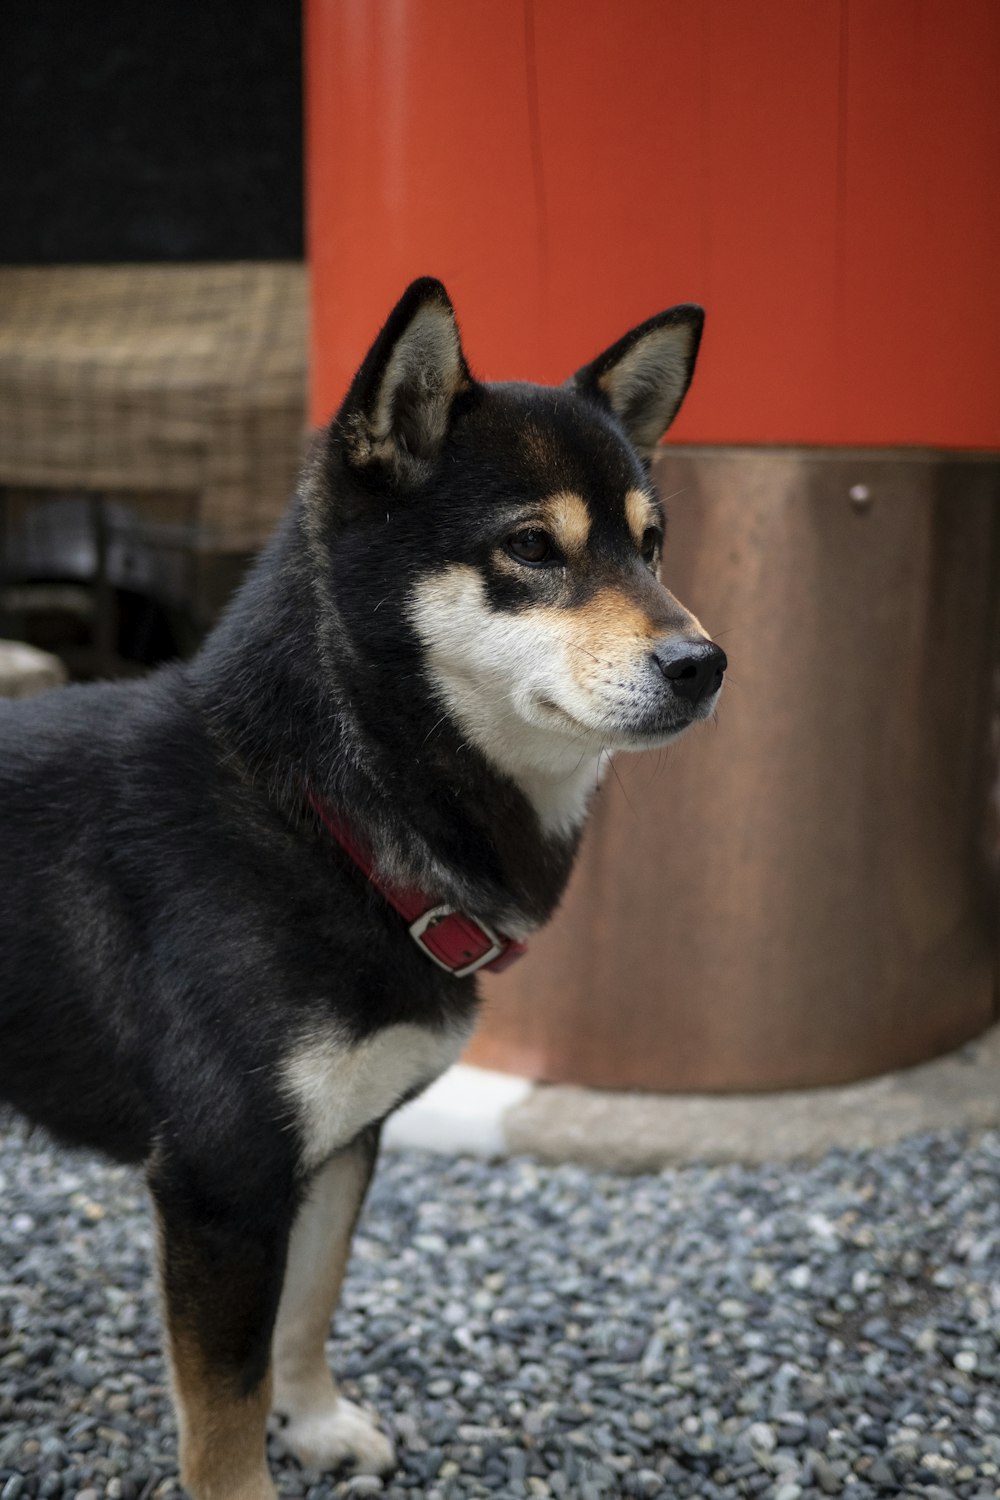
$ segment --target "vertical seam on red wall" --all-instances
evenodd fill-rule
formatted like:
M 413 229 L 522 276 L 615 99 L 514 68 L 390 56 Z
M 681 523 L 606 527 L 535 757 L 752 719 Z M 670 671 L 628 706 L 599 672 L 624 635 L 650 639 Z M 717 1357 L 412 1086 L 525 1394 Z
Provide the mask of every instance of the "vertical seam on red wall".
M 540 289 L 543 300 L 547 297 L 549 285 L 549 257 L 548 208 L 541 134 L 537 59 L 534 17 L 534 0 L 524 0 L 523 12 L 524 18 L 526 89 L 529 141 L 536 215 L 537 220 L 540 273 Z
M 706 303 L 711 300 L 712 281 L 711 268 L 713 194 L 711 190 L 712 176 L 711 131 L 711 67 L 710 22 L 709 7 L 704 6 L 701 13 L 701 73 L 700 82 L 701 104 L 700 137 L 702 182 L 700 223 L 703 282 L 701 294 Z

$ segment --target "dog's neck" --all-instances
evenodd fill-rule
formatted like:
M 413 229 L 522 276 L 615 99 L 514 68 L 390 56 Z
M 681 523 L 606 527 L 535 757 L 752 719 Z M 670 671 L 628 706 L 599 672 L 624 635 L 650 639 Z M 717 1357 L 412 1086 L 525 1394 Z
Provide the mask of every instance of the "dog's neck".
M 307 557 L 308 543 L 293 512 L 272 545 L 267 565 L 254 570 L 188 669 L 195 699 L 223 763 L 230 762 L 292 822 L 302 821 L 310 790 L 340 810 L 375 856 L 380 870 L 388 879 L 439 897 L 498 925 L 515 937 L 525 935 L 548 918 L 562 894 L 574 857 L 585 807 L 597 780 L 598 766 L 589 760 L 563 774 L 505 777 L 463 738 L 432 700 L 422 701 L 418 691 L 389 693 L 368 664 L 356 661 L 349 638 L 330 627 L 329 608 L 316 597 L 316 570 Z M 277 594 L 272 583 L 278 570 L 284 588 Z
M 599 787 L 610 758 L 607 753 L 585 756 L 563 772 L 553 773 L 524 768 L 514 779 L 534 809 L 540 828 L 546 837 L 577 839 L 584 823 L 592 797 Z

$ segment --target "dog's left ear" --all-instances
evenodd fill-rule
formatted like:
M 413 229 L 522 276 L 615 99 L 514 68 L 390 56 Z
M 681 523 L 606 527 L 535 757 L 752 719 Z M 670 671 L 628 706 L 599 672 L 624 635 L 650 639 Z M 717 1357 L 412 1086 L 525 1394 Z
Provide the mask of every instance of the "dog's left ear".
M 450 299 L 441 281 L 424 277 L 411 284 L 393 310 L 352 383 L 334 424 L 349 463 L 361 470 L 381 468 L 404 485 L 419 483 L 426 475 L 444 440 L 456 395 L 472 385 Z
M 652 448 L 672 424 L 692 378 L 704 320 L 703 308 L 690 303 L 669 308 L 635 328 L 572 377 L 569 385 L 607 404 L 622 423 L 631 442 L 639 449 Z

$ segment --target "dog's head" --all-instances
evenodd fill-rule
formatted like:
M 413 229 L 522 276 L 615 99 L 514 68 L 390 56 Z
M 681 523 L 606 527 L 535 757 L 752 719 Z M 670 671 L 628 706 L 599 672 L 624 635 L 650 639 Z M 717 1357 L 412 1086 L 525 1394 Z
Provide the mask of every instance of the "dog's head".
M 561 387 L 479 383 L 469 372 L 450 300 L 439 281 L 414 282 L 394 310 L 357 375 L 330 432 L 330 484 L 337 536 L 336 598 L 349 610 L 355 640 L 367 611 L 372 639 L 387 647 L 382 610 L 403 624 L 434 698 L 495 767 L 515 777 L 557 776 L 603 752 L 660 745 L 711 713 L 721 688 L 727 658 L 658 579 L 665 518 L 643 457 L 673 421 L 691 379 L 704 315 L 694 306 L 673 307 L 631 331 Z

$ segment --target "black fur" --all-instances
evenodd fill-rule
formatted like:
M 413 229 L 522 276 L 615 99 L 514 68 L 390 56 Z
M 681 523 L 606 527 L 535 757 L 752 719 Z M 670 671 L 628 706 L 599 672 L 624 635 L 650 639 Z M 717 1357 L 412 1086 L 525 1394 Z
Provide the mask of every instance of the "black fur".
M 289 1227 L 304 1186 L 301 1144 L 276 1072 L 294 1040 L 333 1021 L 356 1040 L 397 1022 L 445 1025 L 474 1011 L 475 982 L 443 975 L 414 945 L 400 919 L 324 830 L 306 802 L 310 790 L 341 810 L 390 875 L 497 925 L 544 922 L 560 899 L 575 851 L 575 837 L 544 837 L 527 797 L 470 745 L 438 703 L 405 608 L 415 580 L 456 561 L 483 567 L 496 609 L 522 608 L 527 585 L 489 568 L 490 551 L 527 505 L 562 488 L 579 492 L 591 508 L 599 569 L 642 571 L 620 507 L 623 490 L 649 484 L 614 409 L 590 378 L 561 390 L 476 384 L 461 355 L 421 374 L 419 351 L 390 395 L 391 431 L 378 431 L 375 413 L 391 359 L 421 308 L 452 316 L 442 287 L 426 280 L 410 289 L 366 359 L 337 418 L 317 445 L 296 498 L 278 534 L 195 659 L 134 684 L 72 687 L 28 703 L 0 704 L 0 1095 L 64 1140 L 146 1163 L 166 1235 L 166 1292 L 177 1316 L 194 1321 L 206 1359 L 249 1390 L 263 1373 Z

